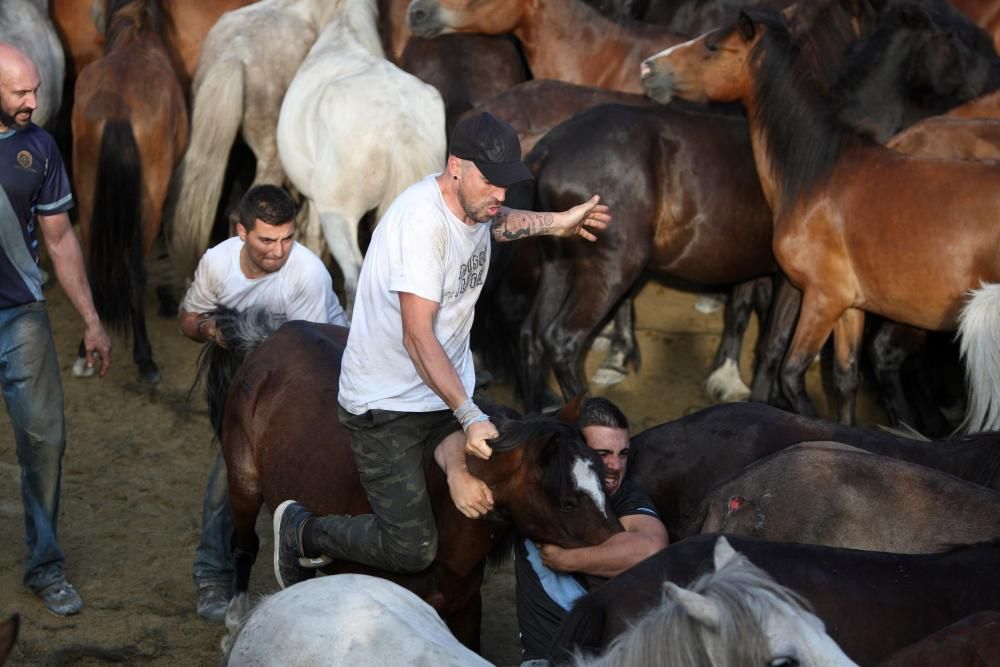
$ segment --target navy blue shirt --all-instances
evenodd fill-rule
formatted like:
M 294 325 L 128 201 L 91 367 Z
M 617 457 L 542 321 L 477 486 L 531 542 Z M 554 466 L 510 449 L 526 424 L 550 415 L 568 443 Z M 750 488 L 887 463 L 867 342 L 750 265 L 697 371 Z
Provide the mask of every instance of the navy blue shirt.
M 0 214 L 0 247 L 0 308 L 7 308 L 41 300 L 41 286 L 37 271 L 26 271 L 23 265 L 19 271 L 19 256 L 27 263 L 33 262 L 37 266 L 39 254 L 35 214 L 50 215 L 68 211 L 73 205 L 73 198 L 62 158 L 52 136 L 32 123 L 27 129 L 0 132 L 0 187 L 9 207 L 0 202 L 0 207 L 13 212 L 13 216 Z M 11 247 L 19 241 L 24 244 L 24 248 Z

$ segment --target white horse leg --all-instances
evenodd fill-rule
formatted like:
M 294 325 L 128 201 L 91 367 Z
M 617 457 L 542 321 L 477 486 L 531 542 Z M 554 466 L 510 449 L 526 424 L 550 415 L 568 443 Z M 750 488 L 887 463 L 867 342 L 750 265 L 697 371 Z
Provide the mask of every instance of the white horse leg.
M 331 253 L 338 265 L 344 278 L 345 310 L 349 317 L 352 315 L 355 295 L 363 257 L 358 246 L 357 227 L 360 216 L 354 217 L 327 210 L 319 212 L 319 218 L 325 239 Z

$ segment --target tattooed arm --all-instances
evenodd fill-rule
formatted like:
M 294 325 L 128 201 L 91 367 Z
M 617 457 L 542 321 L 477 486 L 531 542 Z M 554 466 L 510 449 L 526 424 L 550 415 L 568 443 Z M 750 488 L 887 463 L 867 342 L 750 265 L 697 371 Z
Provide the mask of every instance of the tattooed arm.
M 579 236 L 589 241 L 594 241 L 598 238 L 587 227 L 603 231 L 611 220 L 608 206 L 599 203 L 599 196 L 595 195 L 588 201 L 562 212 L 537 212 L 508 209 L 504 207 L 495 217 L 492 224 L 492 237 L 499 242 L 509 241 L 530 236 L 547 235 L 562 237 Z

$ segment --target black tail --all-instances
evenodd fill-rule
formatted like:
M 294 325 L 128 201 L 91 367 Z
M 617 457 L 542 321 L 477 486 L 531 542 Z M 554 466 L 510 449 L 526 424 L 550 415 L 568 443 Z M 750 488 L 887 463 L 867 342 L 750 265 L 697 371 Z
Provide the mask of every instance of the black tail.
M 104 125 L 99 156 L 94 196 L 88 257 L 89 277 L 96 309 L 105 325 L 126 336 L 129 332 L 132 314 L 132 305 L 145 283 L 145 268 L 142 256 L 142 169 L 138 148 L 130 121 L 109 120 Z
M 198 357 L 196 375 L 191 391 L 200 384 L 204 385 L 210 422 L 217 440 L 221 441 L 222 427 L 225 403 L 231 381 L 247 355 L 278 329 L 284 321 L 284 317 L 271 314 L 261 307 L 252 307 L 242 312 L 222 307 L 210 315 L 215 321 L 226 343 L 225 348 L 213 343 L 205 344 Z

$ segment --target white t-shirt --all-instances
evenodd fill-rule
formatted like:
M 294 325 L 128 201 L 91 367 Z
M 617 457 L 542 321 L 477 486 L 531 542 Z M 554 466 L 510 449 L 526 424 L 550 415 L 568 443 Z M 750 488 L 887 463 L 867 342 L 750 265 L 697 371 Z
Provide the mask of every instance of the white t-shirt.
M 435 324 L 435 333 L 470 397 L 474 388 L 475 375 L 470 347 L 470 337 L 475 305 L 485 280 L 490 258 L 490 224 L 467 225 L 450 211 L 432 174 L 406 189 L 391 205 L 377 225 L 364 260 L 359 280 L 352 325 L 343 359 L 339 387 L 339 403 L 351 414 L 362 414 L 372 408 L 405 412 L 427 412 L 449 408 L 444 401 L 422 381 L 403 343 L 403 331 L 398 292 L 408 292 L 440 304 Z
M 187 312 L 205 313 L 222 306 L 242 311 L 252 306 L 262 306 L 270 313 L 283 314 L 287 320 L 302 320 L 348 326 L 348 320 L 333 290 L 330 274 L 320 259 L 307 248 L 293 241 L 287 260 L 280 270 L 257 278 L 247 278 L 240 267 L 240 253 L 244 243 L 239 237 L 232 237 L 206 251 L 199 263 L 193 281 L 183 300 L 182 309 Z

